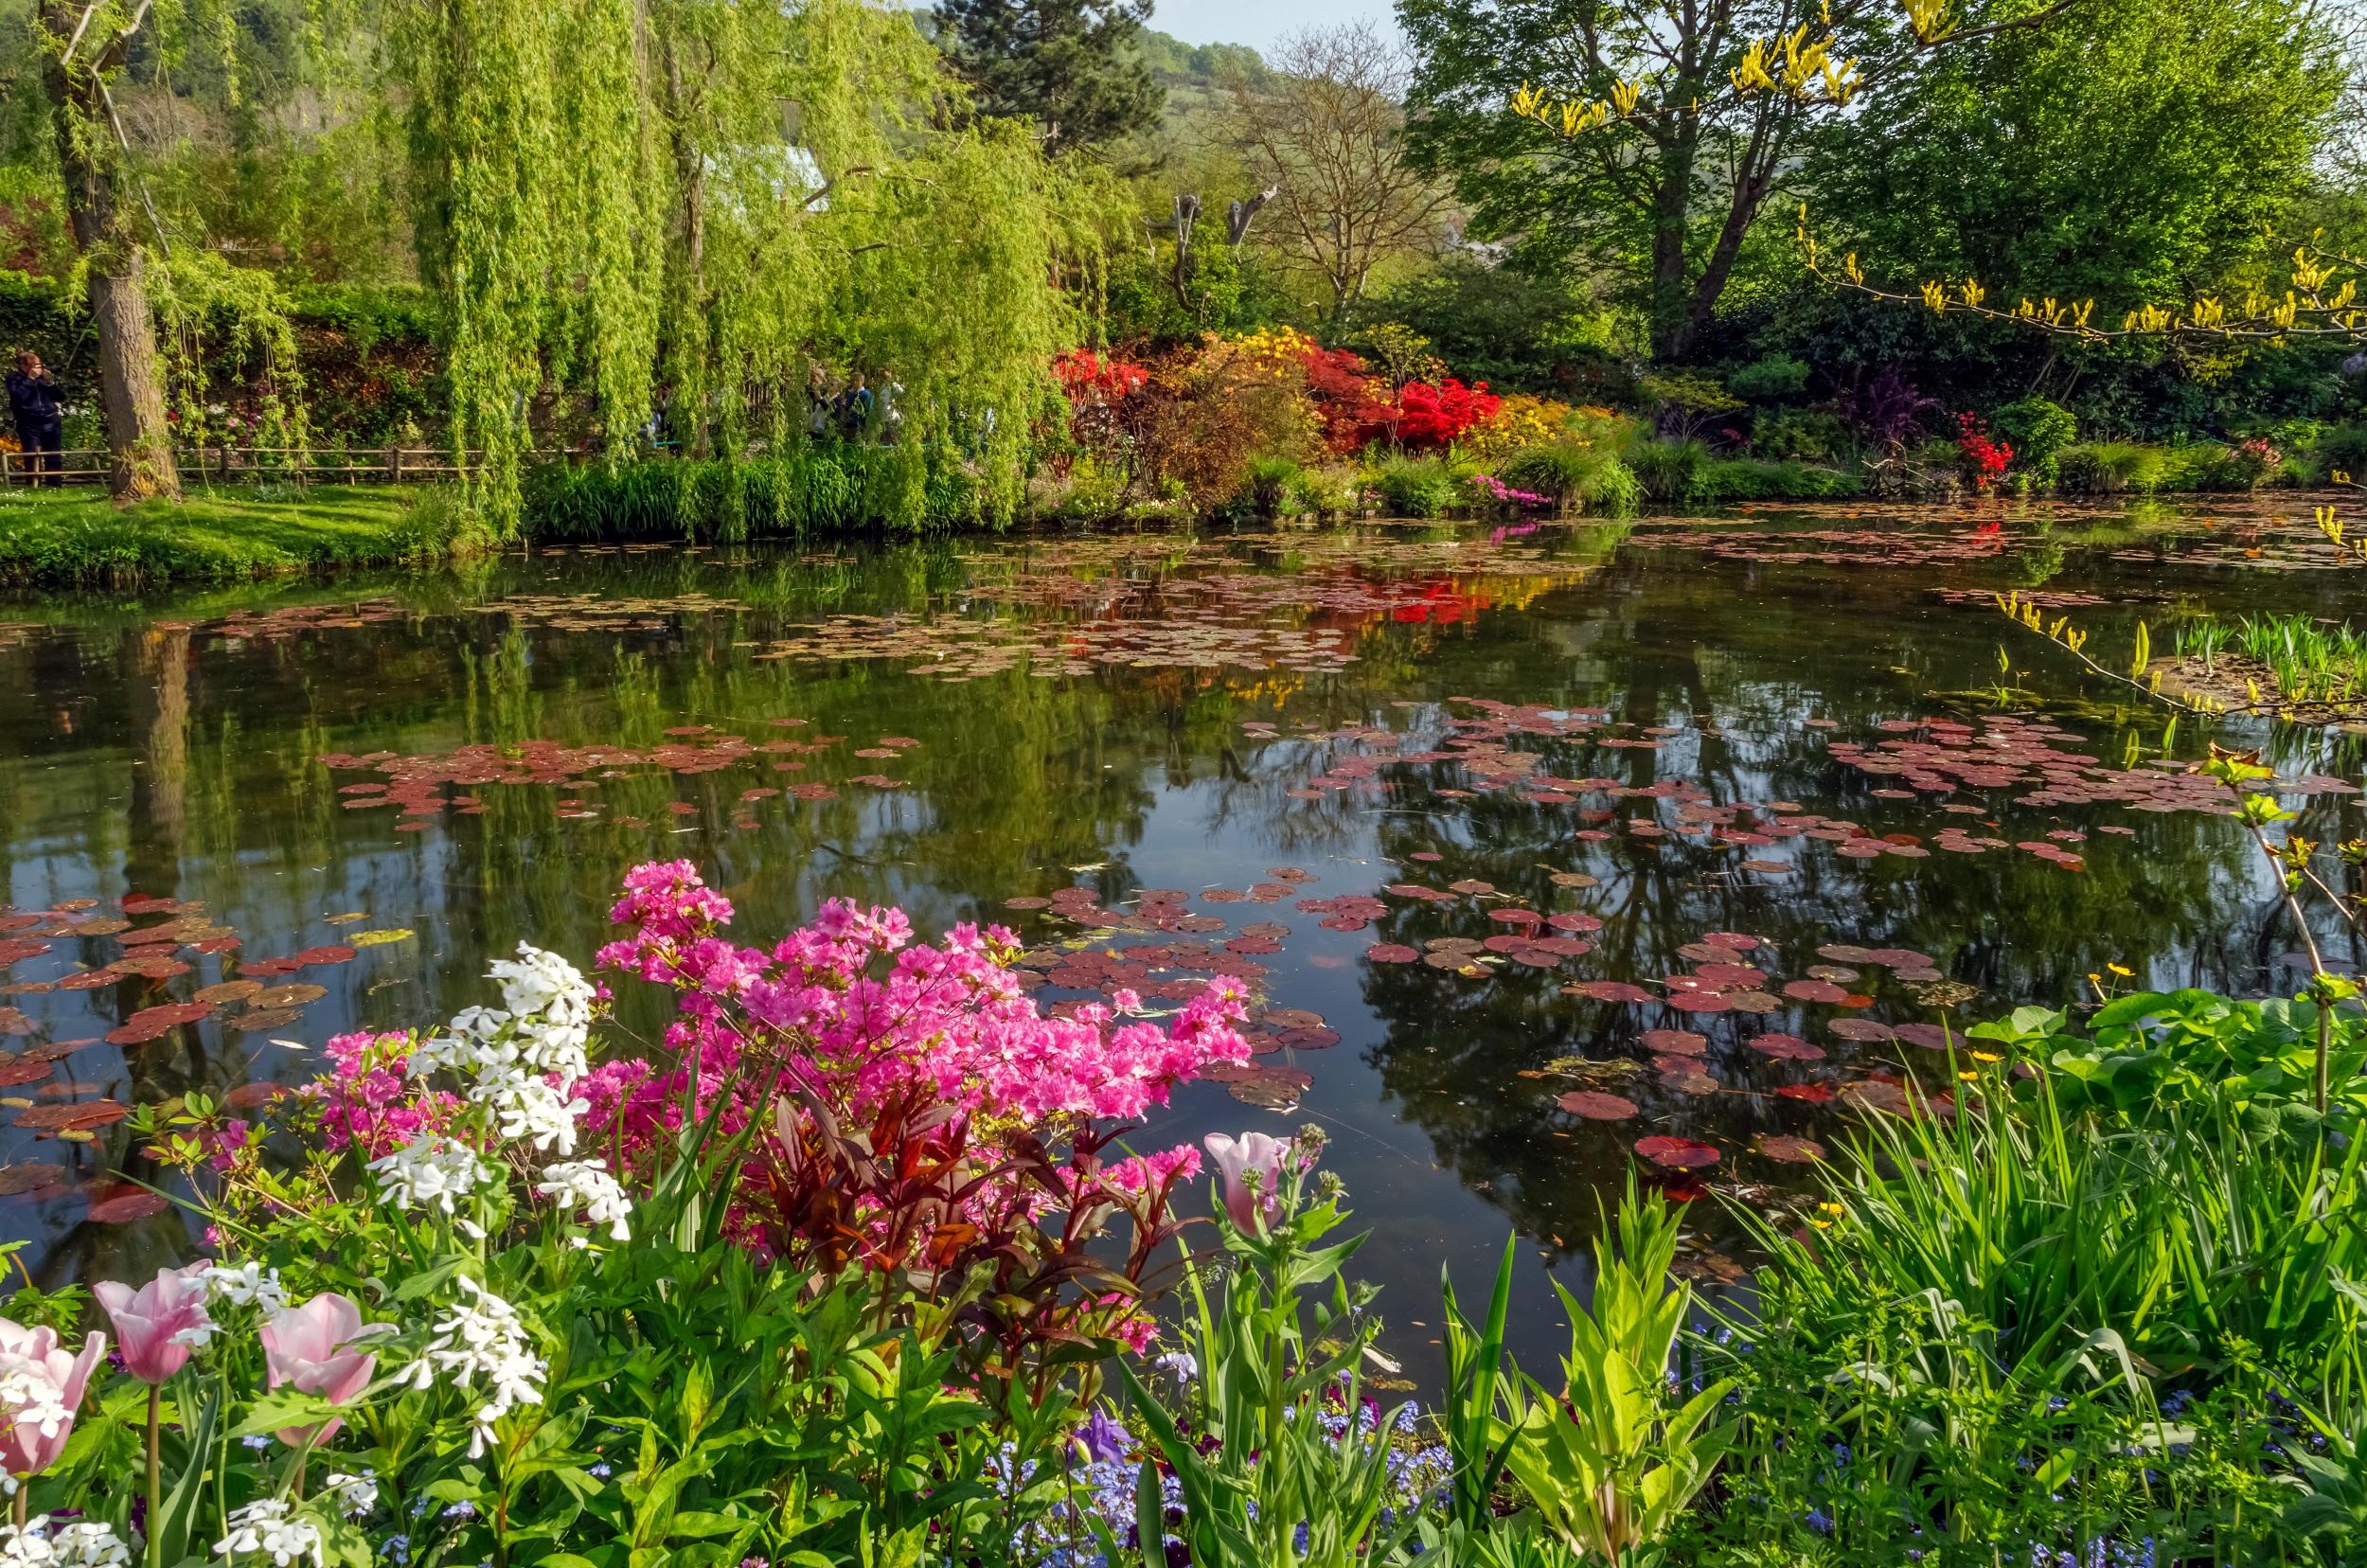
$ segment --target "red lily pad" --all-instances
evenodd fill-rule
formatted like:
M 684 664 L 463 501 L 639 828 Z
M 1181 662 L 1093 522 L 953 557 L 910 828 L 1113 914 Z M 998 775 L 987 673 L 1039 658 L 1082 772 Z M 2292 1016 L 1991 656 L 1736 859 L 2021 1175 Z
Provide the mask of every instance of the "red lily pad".
M 1669 1135 L 1654 1135 L 1638 1140 L 1633 1149 L 1639 1156 L 1664 1168 L 1682 1169 L 1704 1168 L 1717 1164 L 1721 1156 L 1716 1147 L 1691 1139 Z
M 1589 1120 L 1607 1121 L 1626 1120 L 1639 1113 L 1635 1103 L 1618 1096 L 1597 1091 L 1578 1091 L 1557 1096 L 1556 1103 L 1563 1109 Z
M 1783 1134 L 1772 1134 L 1760 1137 L 1755 1150 L 1763 1156 L 1785 1163 L 1803 1164 L 1823 1160 L 1826 1155 L 1824 1147 L 1814 1140 L 1804 1137 Z

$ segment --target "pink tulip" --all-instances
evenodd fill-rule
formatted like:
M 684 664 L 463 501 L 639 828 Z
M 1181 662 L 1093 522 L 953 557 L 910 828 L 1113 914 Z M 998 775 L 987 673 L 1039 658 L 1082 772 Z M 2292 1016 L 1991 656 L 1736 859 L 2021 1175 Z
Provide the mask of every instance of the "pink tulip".
M 167 1381 L 182 1368 L 191 1352 L 191 1337 L 200 1337 L 212 1327 L 205 1308 L 205 1263 L 177 1270 L 160 1270 L 153 1280 L 136 1291 L 125 1284 L 111 1281 L 97 1283 L 93 1292 L 110 1318 L 126 1369 L 136 1380 L 154 1385 Z
M 1208 1134 L 1203 1143 L 1216 1165 L 1222 1183 L 1225 1205 L 1236 1224 L 1245 1232 L 1256 1232 L 1255 1210 L 1262 1210 L 1268 1221 L 1279 1214 L 1280 1205 L 1278 1192 L 1283 1163 L 1292 1145 L 1261 1132 L 1250 1132 L 1237 1140 L 1221 1134 Z M 1244 1175 L 1252 1169 L 1259 1173 L 1259 1192 L 1255 1211 Z
M 319 1395 L 332 1404 L 343 1405 L 356 1398 L 369 1382 L 375 1364 L 375 1353 L 350 1348 L 365 1333 L 359 1307 L 341 1293 L 323 1292 L 299 1307 L 276 1310 L 258 1330 L 267 1360 L 267 1387 L 276 1389 L 286 1382 L 304 1392 Z M 332 1419 L 316 1427 L 297 1427 L 277 1431 L 279 1441 L 292 1447 L 327 1442 L 342 1428 L 342 1419 Z
M 30 1329 L 0 1318 L 0 1417 L 9 1422 L 6 1434 L 0 1436 L 0 1468 L 19 1477 L 38 1473 L 53 1464 L 67 1442 L 91 1375 L 105 1351 L 105 1335 L 90 1335 L 78 1357 L 62 1348 L 56 1331 L 46 1327 Z

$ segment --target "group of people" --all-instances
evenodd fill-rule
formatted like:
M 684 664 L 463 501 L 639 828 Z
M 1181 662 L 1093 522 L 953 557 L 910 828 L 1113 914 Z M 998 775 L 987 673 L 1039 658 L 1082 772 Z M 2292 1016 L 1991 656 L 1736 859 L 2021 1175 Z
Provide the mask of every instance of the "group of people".
M 33 484 L 62 485 L 63 398 L 60 384 L 36 352 L 28 349 L 17 353 L 14 367 L 5 376 L 8 400 L 21 449 L 28 455 L 27 468 Z
M 873 437 L 891 442 L 899 438 L 903 416 L 899 403 L 904 389 L 888 367 L 881 368 L 876 393 L 865 371 L 857 369 L 834 391 L 826 368 L 817 364 L 810 366 L 807 387 L 807 434 L 817 440 L 835 435 L 850 441 Z

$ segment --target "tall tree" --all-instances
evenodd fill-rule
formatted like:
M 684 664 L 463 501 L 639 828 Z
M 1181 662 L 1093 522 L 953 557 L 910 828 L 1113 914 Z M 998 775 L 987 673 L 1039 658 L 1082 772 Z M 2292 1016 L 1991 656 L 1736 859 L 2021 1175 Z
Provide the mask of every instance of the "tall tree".
M 1158 122 L 1166 96 L 1132 45 L 1151 12 L 1150 0 L 940 0 L 934 12 L 939 39 L 972 89 L 972 103 L 982 115 L 1035 120 L 1049 150 L 1065 151 L 1101 144 L 1150 128 Z
M 1403 96 L 1412 79 L 1412 64 L 1401 48 L 1366 21 L 1302 32 L 1284 40 L 1261 78 L 1236 75 L 1229 82 L 1231 108 L 1225 133 L 1257 184 L 1277 191 L 1265 228 L 1272 243 L 1324 288 L 1326 319 L 1336 321 L 1361 299 L 1376 269 L 1394 258 L 1435 249 L 1449 195 L 1444 185 L 1409 165 L 1403 156 Z
M 1475 237 L 1514 237 L 1531 263 L 1586 263 L 1626 282 L 1648 316 L 1655 356 L 1682 360 L 1709 322 L 1753 227 L 1794 168 L 1806 134 L 1842 119 L 1860 88 L 1924 51 L 2041 24 L 2073 0 L 1994 0 L 1978 15 L 1958 15 L 1945 0 L 1911 0 L 1903 24 L 1885 0 L 1810 5 L 1805 0 L 1398 0 L 1398 16 L 1420 60 L 1409 103 L 1411 152 L 1421 166 L 1449 178 L 1473 210 Z M 1520 116 L 1507 110 L 1535 82 L 1543 90 L 1541 112 Z
M 86 295 L 98 345 L 100 401 L 110 453 L 109 490 L 119 502 L 179 493 L 179 481 L 169 442 L 164 380 L 145 277 L 145 243 L 126 180 L 120 132 L 108 83 L 121 72 L 133 36 L 148 14 L 148 5 L 128 12 L 117 0 L 40 0 L 38 35 L 69 225 L 85 276 Z
M 1932 56 L 1871 85 L 1851 123 L 1812 148 L 1803 169 L 1816 229 L 1829 248 L 1856 247 L 1869 272 L 1891 278 L 1976 279 L 1993 294 L 2095 298 L 2109 318 L 2134 305 L 2185 298 L 2217 285 L 2228 270 L 2262 254 L 2270 229 L 2311 181 L 2314 159 L 2342 89 L 2341 53 L 2319 11 L 2282 0 L 2090 0 L 2047 28 L 2000 37 L 1990 48 Z

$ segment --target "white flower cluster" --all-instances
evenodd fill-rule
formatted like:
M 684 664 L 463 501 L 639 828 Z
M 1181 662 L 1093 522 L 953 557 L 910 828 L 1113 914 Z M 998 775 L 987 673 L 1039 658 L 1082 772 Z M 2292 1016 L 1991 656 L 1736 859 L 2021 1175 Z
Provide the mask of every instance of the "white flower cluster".
M 133 1557 L 127 1545 L 104 1523 L 93 1522 L 59 1523 L 46 1514 L 30 1519 L 24 1526 L 0 1525 L 0 1568 L 128 1568 Z
M 434 1132 L 422 1131 L 404 1147 L 369 1164 L 366 1168 L 378 1178 L 384 1196 L 401 1208 L 438 1206 L 448 1215 L 454 1212 L 454 1200 L 465 1197 L 490 1174 L 473 1150 Z
M 573 1087 L 589 1073 L 587 1047 L 596 991 L 578 970 L 559 955 L 520 943 L 518 959 L 495 961 L 489 973 L 501 983 L 507 1008 L 470 1007 L 452 1019 L 449 1033 L 425 1040 L 412 1055 L 409 1070 L 416 1078 L 445 1071 L 472 1081 L 467 1099 L 492 1114 L 503 1138 L 529 1140 L 542 1153 L 574 1154 L 578 1119 L 589 1110 L 588 1102 L 572 1095 Z
M 232 1511 L 228 1519 L 229 1534 L 213 1547 L 217 1555 L 232 1558 L 252 1554 L 268 1555 L 276 1568 L 288 1568 L 308 1557 L 318 1568 L 324 1563 L 324 1544 L 318 1527 L 309 1520 L 291 1517 L 291 1505 L 276 1499 L 262 1499 Z
M 524 1324 L 511 1305 L 462 1274 L 456 1282 L 473 1300 L 456 1304 L 436 1325 L 436 1337 L 405 1374 L 413 1388 L 423 1391 L 433 1386 L 438 1370 L 448 1375 L 454 1386 L 468 1390 L 482 1377 L 489 1391 L 489 1399 L 478 1410 L 469 1456 L 481 1457 L 486 1444 L 492 1438 L 492 1424 L 511 1412 L 519 1404 L 540 1404 L 547 1366 L 534 1352 Z
M 620 1242 L 630 1239 L 629 1219 L 632 1206 L 622 1185 L 607 1170 L 603 1160 L 595 1159 L 578 1162 L 554 1164 L 545 1167 L 536 1192 L 553 1199 L 561 1209 L 579 1212 L 591 1226 L 609 1225 L 612 1238 Z
M 203 1275 L 211 1301 L 235 1306 L 254 1305 L 268 1314 L 287 1308 L 288 1302 L 276 1267 L 267 1271 L 252 1260 L 237 1267 L 209 1266 Z M 201 1349 L 219 1328 L 209 1323 L 201 1329 L 184 1330 L 174 1338 Z
M 504 1138 L 531 1142 L 540 1152 L 574 1153 L 578 1120 L 590 1110 L 588 1101 L 553 1086 L 547 1078 L 507 1069 L 482 1075 L 470 1098 L 489 1108 Z
M 359 1475 L 332 1471 L 327 1478 L 321 1498 L 331 1504 L 347 1518 L 356 1520 L 367 1517 L 377 1507 L 378 1488 L 374 1473 L 365 1468 Z
M 74 1410 L 63 1402 L 61 1386 L 40 1362 L 13 1355 L 0 1355 L 0 1409 L 9 1412 L 13 1427 L 35 1427 L 44 1439 L 55 1439 L 62 1426 L 72 1421 Z

